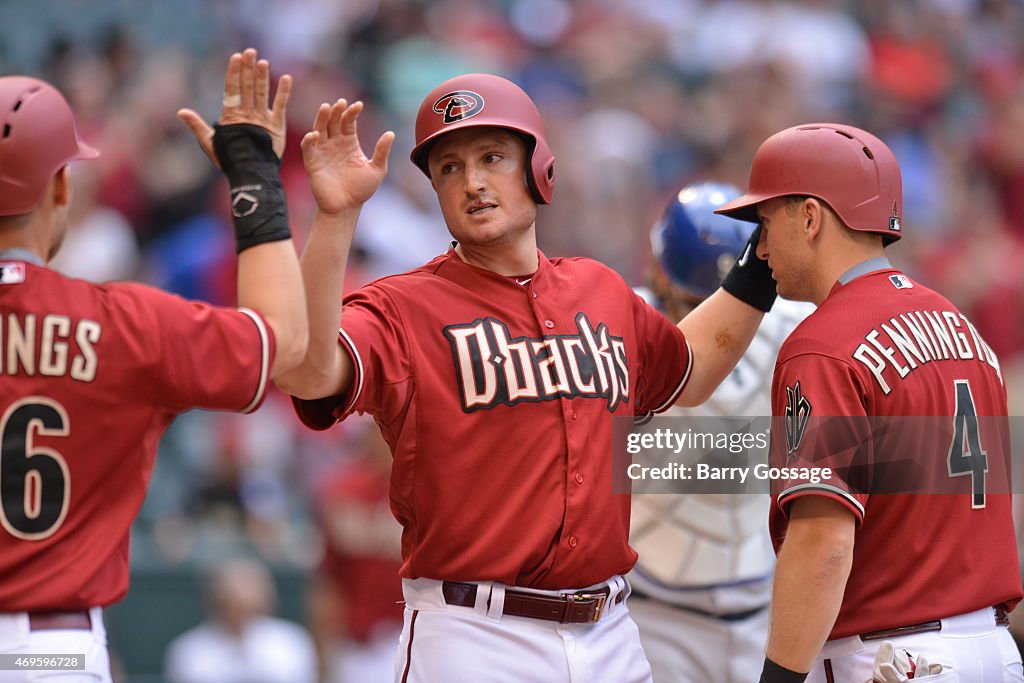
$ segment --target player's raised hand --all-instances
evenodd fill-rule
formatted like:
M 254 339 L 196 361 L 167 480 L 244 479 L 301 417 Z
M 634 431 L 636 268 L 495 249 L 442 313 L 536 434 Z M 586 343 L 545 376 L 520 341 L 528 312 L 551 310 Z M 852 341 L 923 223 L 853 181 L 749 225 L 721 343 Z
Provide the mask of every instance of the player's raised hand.
M 267 60 L 258 58 L 257 49 L 250 48 L 241 53 L 233 53 L 229 59 L 226 72 L 221 114 L 217 122 L 223 125 L 234 124 L 248 124 L 260 126 L 267 130 L 271 138 L 275 154 L 280 160 L 285 148 L 286 120 L 286 109 L 292 86 L 291 76 L 286 74 L 279 79 L 272 106 L 270 102 L 270 66 Z M 186 108 L 178 111 L 177 115 L 192 131 L 204 151 L 214 164 L 220 167 L 213 149 L 213 127 L 194 111 Z
M 382 134 L 376 143 L 372 157 L 367 158 L 362 149 L 357 136 L 357 120 L 364 104 L 359 101 L 349 104 L 343 98 L 331 105 L 322 104 L 317 112 L 312 130 L 305 135 L 301 143 L 304 163 L 318 208 L 322 213 L 333 214 L 359 207 L 369 199 L 380 185 L 387 171 L 388 158 L 395 136 L 389 131 Z

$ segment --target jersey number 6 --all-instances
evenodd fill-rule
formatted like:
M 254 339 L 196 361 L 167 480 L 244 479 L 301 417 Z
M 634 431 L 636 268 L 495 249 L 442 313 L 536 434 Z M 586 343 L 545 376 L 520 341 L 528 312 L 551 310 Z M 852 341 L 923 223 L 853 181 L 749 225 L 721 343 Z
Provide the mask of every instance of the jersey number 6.
M 26 540 L 42 540 L 56 532 L 66 516 L 70 491 L 70 478 L 67 465 L 61 454 L 49 448 L 34 446 L 33 441 L 34 435 L 53 436 L 67 436 L 69 432 L 69 420 L 65 409 L 58 403 L 45 397 L 31 396 L 17 401 L 8 408 L 0 423 L 0 521 L 7 531 L 18 538 Z
M 987 454 L 981 447 L 978 420 L 968 380 L 955 380 L 955 408 L 953 426 L 953 436 L 947 460 L 949 477 L 972 475 L 972 508 L 976 509 L 985 508 L 985 475 L 988 471 Z

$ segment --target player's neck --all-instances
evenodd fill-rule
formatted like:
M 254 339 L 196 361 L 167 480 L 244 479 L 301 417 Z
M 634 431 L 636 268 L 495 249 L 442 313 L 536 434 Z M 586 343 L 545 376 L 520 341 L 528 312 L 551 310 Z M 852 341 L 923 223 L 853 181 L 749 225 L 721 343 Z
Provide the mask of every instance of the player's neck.
M 24 250 L 36 255 L 44 262 L 48 262 L 55 253 L 61 242 L 67 226 L 68 201 L 70 197 L 70 186 L 66 168 L 57 173 L 51 181 L 38 204 L 30 212 L 12 216 L 0 216 L 0 250 Z
M 456 254 L 465 262 L 471 265 L 491 271 L 501 275 L 512 276 L 533 274 L 538 268 L 538 252 L 535 238 L 531 232 L 529 237 L 525 236 L 511 243 L 502 243 L 491 245 L 468 245 L 460 242 L 455 248 Z
M 49 250 L 45 242 L 45 235 L 39 224 L 41 222 L 36 211 L 25 215 L 0 217 L 0 251 L 27 251 L 39 257 L 44 262 L 48 260 Z
M 828 250 L 830 258 L 822 259 L 820 277 L 816 278 L 812 302 L 819 306 L 842 276 L 856 266 L 871 259 L 885 256 L 884 250 L 880 242 L 863 243 L 859 242 L 850 242 L 842 244 L 842 248 Z

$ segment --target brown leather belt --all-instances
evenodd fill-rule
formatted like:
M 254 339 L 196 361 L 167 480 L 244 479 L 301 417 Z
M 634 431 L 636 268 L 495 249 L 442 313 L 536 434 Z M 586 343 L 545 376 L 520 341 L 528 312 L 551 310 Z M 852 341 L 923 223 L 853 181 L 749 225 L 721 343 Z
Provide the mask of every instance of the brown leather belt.
M 589 591 L 578 591 L 557 596 L 551 596 L 506 589 L 504 596 L 503 615 L 531 618 L 562 623 L 593 623 L 600 619 L 610 592 L 608 587 Z M 478 584 L 461 582 L 443 581 L 442 590 L 446 604 L 467 607 L 475 607 Z M 613 600 L 614 604 L 620 604 L 624 599 L 623 592 L 618 592 Z
M 860 635 L 861 640 L 865 641 L 880 640 L 906 635 L 919 633 L 941 631 L 941 620 L 936 620 L 917 624 L 870 632 Z M 995 623 L 999 626 L 1009 626 L 1008 614 L 1005 608 L 999 606 L 993 608 L 995 613 Z
M 50 630 L 75 629 L 90 630 L 92 626 L 91 618 L 88 611 L 79 611 L 77 612 L 32 612 L 28 613 L 29 624 L 30 630 Z

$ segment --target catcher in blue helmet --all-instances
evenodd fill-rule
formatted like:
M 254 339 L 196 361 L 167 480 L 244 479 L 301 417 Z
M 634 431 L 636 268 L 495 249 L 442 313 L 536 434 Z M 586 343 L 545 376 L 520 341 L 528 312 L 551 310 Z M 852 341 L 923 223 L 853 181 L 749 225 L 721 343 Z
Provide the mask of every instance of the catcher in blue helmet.
M 678 319 L 716 290 L 745 245 L 749 234 L 749 224 L 715 213 L 715 209 L 743 193 L 737 188 L 724 182 L 704 181 L 686 185 L 674 196 L 651 231 L 652 251 L 656 261 L 650 277 L 650 287 L 660 306 L 671 319 Z
M 705 683 L 734 683 L 757 680 L 762 666 L 774 556 L 767 526 L 769 495 L 738 495 L 666 496 L 655 493 L 634 495 L 630 544 L 639 554 L 638 562 L 628 578 L 633 588 L 630 609 L 656 681 L 701 681 Z M 720 282 L 746 247 L 749 224 L 714 213 L 715 209 L 740 195 L 738 188 L 719 182 L 698 182 L 681 188 L 650 231 L 654 261 L 648 282 L 655 304 L 673 321 L 684 316 L 719 287 Z M 760 325 L 753 341 L 731 374 L 701 407 L 671 409 L 665 415 L 690 418 L 749 417 L 771 415 L 770 384 L 776 356 L 784 339 L 814 307 L 779 298 Z M 722 652 L 730 653 L 723 664 Z

